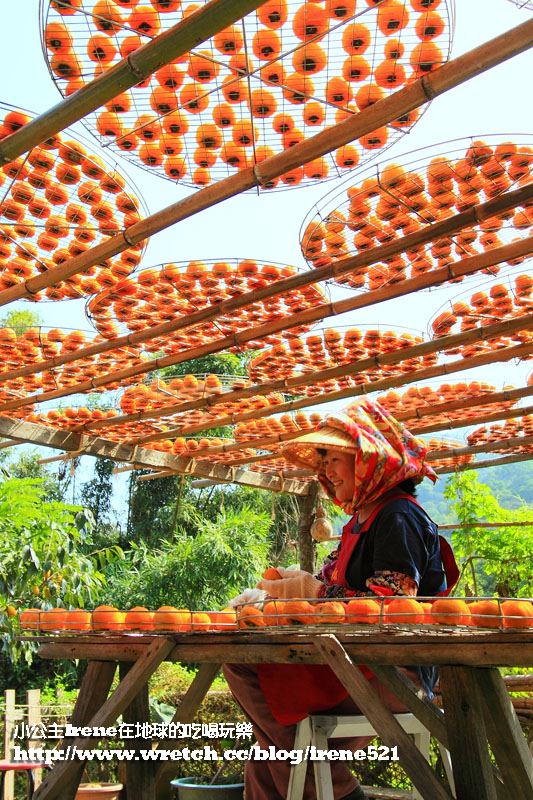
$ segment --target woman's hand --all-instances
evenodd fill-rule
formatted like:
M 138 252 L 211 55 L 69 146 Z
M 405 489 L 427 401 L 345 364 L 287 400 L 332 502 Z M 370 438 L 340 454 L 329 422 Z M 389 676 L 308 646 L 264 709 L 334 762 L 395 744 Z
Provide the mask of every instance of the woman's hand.
M 267 580 L 263 579 L 256 584 L 256 588 L 264 590 L 272 597 L 285 599 L 292 598 L 312 598 L 317 597 L 320 591 L 323 586 L 322 582 L 314 578 L 310 573 L 303 571 L 278 568 L 278 572 L 282 573 L 282 578 L 275 580 Z

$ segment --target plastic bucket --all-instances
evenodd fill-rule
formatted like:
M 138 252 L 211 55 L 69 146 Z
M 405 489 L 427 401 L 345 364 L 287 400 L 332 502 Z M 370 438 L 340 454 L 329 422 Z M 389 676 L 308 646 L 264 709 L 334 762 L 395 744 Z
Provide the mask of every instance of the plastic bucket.
M 244 796 L 244 783 L 240 783 L 212 785 L 205 784 L 205 778 L 193 777 L 184 777 L 171 781 L 171 785 L 177 789 L 177 795 L 180 800 L 242 800 Z

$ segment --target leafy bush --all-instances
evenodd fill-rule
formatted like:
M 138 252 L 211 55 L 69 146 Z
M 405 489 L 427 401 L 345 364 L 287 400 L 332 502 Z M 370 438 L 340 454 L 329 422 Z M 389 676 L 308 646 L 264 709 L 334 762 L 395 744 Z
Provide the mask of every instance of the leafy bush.
M 143 543 L 133 545 L 126 563 L 112 565 L 106 599 L 121 608 L 142 605 L 155 609 L 162 605 L 170 604 L 193 609 L 221 607 L 247 587 L 255 585 L 265 567 L 268 548 L 267 536 L 270 522 L 266 514 L 256 512 L 244 505 L 239 512 L 220 513 L 215 521 L 207 520 L 193 513 L 190 523 L 197 532 L 193 537 L 180 527 L 173 538 L 152 551 Z

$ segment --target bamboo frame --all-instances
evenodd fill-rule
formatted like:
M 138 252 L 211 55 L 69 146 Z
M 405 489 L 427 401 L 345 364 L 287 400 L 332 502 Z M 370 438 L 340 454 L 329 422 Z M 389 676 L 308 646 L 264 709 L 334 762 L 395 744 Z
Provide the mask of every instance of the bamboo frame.
M 509 419 L 521 417 L 533 413 L 533 406 L 525 406 L 478 416 L 474 419 L 470 418 L 465 418 L 431 425 L 424 427 L 410 426 L 411 432 L 421 435 L 444 430 L 452 430 L 479 424 L 494 422 L 504 419 Z
M 0 292 L 0 305 L 31 296 L 45 287 L 53 285 L 142 241 L 153 234 L 244 191 L 265 184 L 284 173 L 349 143 L 415 109 L 437 96 L 520 53 L 533 47 L 533 20 L 529 20 L 435 70 L 342 122 L 303 141 L 286 150 L 198 192 L 152 215 L 85 252 L 44 273 Z M 38 116 L 33 130 L 38 129 L 41 121 Z M 36 134 L 33 138 L 42 141 L 44 137 Z M 13 140 L 24 128 L 12 135 Z
M 446 375 L 482 365 L 530 354 L 533 349 L 533 342 L 527 344 L 488 352 L 466 359 L 461 359 L 410 373 L 398 375 L 345 389 L 295 400 L 261 409 L 225 416 L 187 427 L 169 429 L 162 434 L 158 432 L 134 441 L 138 443 L 187 435 L 212 428 L 235 424 L 252 419 L 258 419 L 276 413 L 282 413 L 347 398 L 369 394 L 399 385 L 405 385 L 439 375 Z M 354 373 L 358 370 L 358 365 L 364 364 L 366 360 L 361 362 L 352 362 Z
M 428 453 L 425 460 L 429 461 L 438 460 L 442 458 L 457 457 L 474 454 L 494 451 L 533 444 L 533 435 L 528 436 L 514 437 L 508 439 L 498 440 L 477 445 L 461 447 L 462 448 L 453 448 L 446 450 L 435 450 Z
M 393 414 L 398 421 L 406 421 L 412 419 L 416 419 L 423 421 L 424 417 L 480 406 L 520 399 L 520 398 L 533 395 L 533 385 L 519 388 L 506 390 L 499 392 L 485 393 L 453 402 L 423 406 Z M 419 429 L 414 425 L 409 425 L 412 432 Z
M 193 458 L 178 457 L 165 453 L 71 432 L 48 428 L 43 425 L 16 420 L 0 415 L 0 436 L 9 436 L 20 441 L 29 442 L 41 446 L 125 462 L 132 462 L 144 469 L 168 469 L 178 474 L 193 475 L 203 478 L 219 479 L 242 485 L 265 489 L 276 492 L 284 491 L 291 494 L 304 495 L 309 494 L 309 482 L 299 481 L 292 479 L 286 480 L 279 476 L 253 472 L 233 467 L 228 467 L 203 461 L 197 461 Z
M 209 354 L 253 339 L 274 331 L 300 324 L 309 313 L 305 311 L 287 318 L 283 318 L 251 330 L 239 333 L 173 356 L 169 356 L 129 367 L 118 371 L 77 384 L 39 394 L 16 399 L 0 405 L 0 412 L 36 403 L 67 396 L 77 393 L 83 393 L 104 385 L 183 361 Z M 467 342 L 478 341 L 478 331 L 486 331 L 496 330 L 497 326 L 508 326 L 501 331 L 519 330 L 520 324 L 524 329 L 533 319 L 533 314 L 517 317 L 492 325 L 458 334 L 451 334 L 446 337 L 439 337 L 438 342 L 450 342 L 447 345 L 431 350 L 431 342 L 394 352 L 411 353 L 410 358 Z M 239 394 L 239 397 L 252 396 L 258 393 L 283 390 L 310 383 L 305 376 L 283 380 L 273 381 L 258 386 L 262 388 L 253 387 L 246 393 Z M 323 378 L 314 377 L 316 381 L 353 373 L 348 364 L 322 371 Z M 368 366 L 359 367 L 359 372 L 383 364 L 397 362 L 389 360 L 393 353 L 387 353 L 367 360 Z M 223 401 L 230 401 L 237 398 L 234 393 L 226 393 Z M 187 408 L 200 408 L 205 401 L 201 400 Z M 348 309 L 344 308 L 334 313 L 342 313 Z M 429 349 L 415 352 L 419 348 L 425 347 Z M 528 187 L 533 192 L 533 183 Z M 222 396 L 218 395 L 213 400 L 218 400 Z M 530 242 L 533 250 L 533 236 Z M 329 304 L 330 307 L 341 304 Z M 141 417 L 135 416 L 131 419 L 138 419 Z M 94 428 L 99 427 L 95 422 Z
M 76 92 L 30 122 L 17 131 L 4 138 L 0 144 L 0 164 L 6 164 L 103 105 L 109 100 L 148 77 L 156 70 L 205 41 L 213 35 L 260 6 L 264 0 L 212 0 L 191 15 L 138 49 L 99 77 L 82 87 Z
M 455 525 L 452 524 L 438 525 L 439 530 L 456 530 L 460 528 L 488 528 L 511 527 L 526 527 L 533 526 L 533 519 L 532 521 L 506 522 L 494 522 L 490 523 L 486 522 L 468 523 L 459 523 Z M 533 685 L 533 675 L 531 679 Z
M 465 471 L 468 470 L 475 470 L 487 468 L 494 466 L 498 466 L 525 461 L 533 460 L 533 453 L 527 453 L 523 454 L 519 454 L 481 461 L 477 461 L 466 464 L 460 464 L 450 467 L 438 467 L 434 468 L 435 473 L 439 475 Z
M 509 259 L 533 253 L 533 237 L 528 237 L 411 279 L 358 296 L 320 305 L 302 312 L 267 323 L 190 350 L 160 359 L 155 359 L 138 366 L 138 374 L 145 374 L 151 371 L 222 350 L 279 331 L 369 306 L 440 284 L 459 275 L 466 275 Z M 0 373 L 0 383 L 50 369 L 126 345 L 135 346 L 143 342 L 203 321 L 208 321 L 259 300 L 296 288 L 316 282 L 318 269 L 276 282 L 265 288 L 244 294 L 173 321 L 115 339 L 91 345 L 74 352 Z M 337 262 L 335 269 L 341 268 L 344 275 L 346 263 L 369 264 L 394 255 L 421 241 L 421 231 L 409 236 L 400 238 L 391 244 L 378 247 L 357 256 Z M 108 374 L 106 381 L 96 378 L 66 389 L 35 395 L 37 402 L 89 391 L 119 377 L 131 377 L 121 371 Z M 494 201 L 475 207 L 475 218 L 484 218 L 495 213 Z M 501 210 L 515 206 L 517 193 L 510 193 L 497 199 Z M 431 237 L 425 236 L 428 242 L 435 234 L 436 226 L 441 230 L 442 222 L 422 229 L 426 231 L 431 228 Z M 190 402 L 189 409 L 202 407 L 203 400 Z M 213 404 L 213 399 L 205 398 L 205 405 Z M 533 184 L 528 188 L 528 195 L 533 196 Z M 164 408 L 154 417 L 166 414 Z M 146 416 L 131 419 L 150 418 Z

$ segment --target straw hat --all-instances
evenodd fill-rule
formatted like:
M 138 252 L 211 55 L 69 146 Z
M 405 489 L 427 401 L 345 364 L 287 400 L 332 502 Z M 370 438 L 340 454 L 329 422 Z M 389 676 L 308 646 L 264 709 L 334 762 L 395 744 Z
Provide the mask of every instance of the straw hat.
M 343 451 L 355 455 L 359 449 L 351 434 L 325 424 L 317 430 L 306 434 L 288 443 L 283 449 L 283 456 L 289 461 L 301 467 L 312 470 L 314 473 L 319 472 L 322 466 L 323 457 L 318 451 L 322 449 Z

